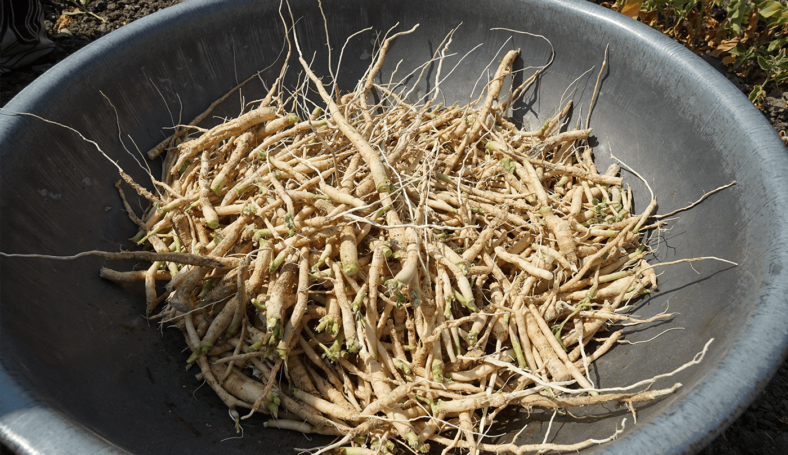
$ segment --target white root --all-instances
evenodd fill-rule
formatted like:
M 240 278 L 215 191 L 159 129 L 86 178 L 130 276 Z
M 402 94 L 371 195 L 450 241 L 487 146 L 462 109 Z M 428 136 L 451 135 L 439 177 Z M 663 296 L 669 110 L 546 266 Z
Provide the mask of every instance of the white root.
M 519 51 L 504 52 L 477 106 L 438 106 L 438 89 L 413 102 L 410 75 L 374 84 L 391 40 L 415 32 L 415 28 L 384 38 L 370 68 L 353 91 L 346 93 L 320 79 L 302 54 L 295 31 L 292 35 L 302 71 L 299 85 L 289 90 L 281 85 L 286 67 L 259 107 L 209 130 L 194 126 L 175 132 L 186 140 L 169 149 L 164 182 L 154 182 L 161 193 L 151 194 L 118 169 L 125 181 L 154 205 L 142 216 L 131 214 L 141 233 L 133 240 L 152 243 L 156 251 L 118 252 L 89 251 L 67 257 L 0 253 L 0 256 L 71 260 L 89 255 L 151 262 L 145 271 L 123 272 L 102 268 L 101 276 L 116 282 L 145 281 L 147 314 L 167 299 L 158 319 L 183 330 L 190 353 L 188 359 L 240 421 L 236 408 L 278 416 L 265 427 L 341 436 L 341 440 L 315 451 L 315 455 L 339 448 L 350 454 L 378 453 L 369 448 L 349 447 L 358 437 L 381 453 L 394 440 L 416 453 L 428 451 L 430 442 L 471 451 L 512 452 L 572 451 L 612 440 L 624 431 L 624 424 L 610 436 L 565 445 L 548 443 L 553 419 L 541 444 L 490 444 L 484 441 L 492 420 L 504 406 L 537 406 L 547 409 L 620 402 L 637 411 L 633 404 L 659 399 L 680 389 L 641 390 L 703 361 L 711 340 L 695 358 L 673 371 L 617 388 L 594 388 L 589 366 L 620 342 L 621 331 L 606 335 L 592 353 L 586 345 L 612 321 L 642 324 L 676 316 L 666 312 L 645 320 L 616 312 L 623 301 L 657 289 L 656 268 L 705 260 L 730 261 L 712 256 L 649 264 L 640 232 L 647 220 L 676 214 L 654 215 L 656 197 L 641 214 L 630 214 L 632 195 L 613 165 L 606 174 L 597 173 L 590 147 L 581 144 L 592 132 L 587 127 L 597 94 L 595 89 L 585 129 L 559 132 L 571 101 L 539 130 L 523 133 L 505 111 L 536 79 L 536 74 L 502 102 L 499 98 Z M 446 79 L 439 74 L 456 30 L 451 31 L 435 53 L 438 86 Z M 305 95 L 316 88 L 321 105 L 316 107 Z M 169 280 L 164 294 L 158 296 L 155 280 Z M 685 211 L 733 183 L 705 194 Z M 160 154 L 166 146 L 158 145 L 149 154 Z M 453 440 L 442 433 L 457 430 Z M 381 98 L 371 107 L 372 93 Z

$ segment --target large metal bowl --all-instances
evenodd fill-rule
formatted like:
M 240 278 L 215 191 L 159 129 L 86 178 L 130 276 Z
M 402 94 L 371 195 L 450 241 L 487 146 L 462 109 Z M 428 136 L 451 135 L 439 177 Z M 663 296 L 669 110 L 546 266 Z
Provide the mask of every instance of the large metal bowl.
M 656 261 L 712 255 L 737 262 L 738 267 L 713 262 L 669 267 L 661 277 L 660 291 L 639 304 L 638 315 L 650 316 L 666 309 L 680 313 L 668 323 L 626 329 L 627 340 L 646 340 L 670 327 L 684 327 L 642 345 L 618 345 L 595 366 L 593 379 L 602 387 L 622 386 L 672 370 L 692 359 L 710 338 L 715 338 L 703 362 L 655 385 L 684 384 L 676 394 L 639 408 L 635 425 L 626 409 L 596 409 L 594 419 L 555 418 L 550 441 L 566 443 L 610 435 L 628 418 L 626 430 L 616 441 L 586 450 L 616 453 L 693 453 L 721 432 L 754 399 L 783 359 L 788 338 L 787 277 L 781 273 L 788 257 L 788 157 L 777 135 L 749 101 L 711 67 L 679 45 L 636 21 L 583 1 L 325 1 L 334 68 L 346 37 L 367 26 L 383 32 L 399 21 L 401 31 L 421 22 L 418 32 L 394 42 L 382 73 L 385 80 L 401 59 L 400 74 L 429 59 L 450 29 L 463 22 L 453 41 L 451 63 L 482 42 L 441 86 L 448 102 L 467 102 L 471 88 L 499 49 L 522 48 L 515 70 L 542 65 L 550 58 L 550 48 L 542 38 L 490 29 L 504 27 L 546 36 L 555 48 L 555 60 L 513 114 L 536 125 L 555 112 L 566 88 L 577 78 L 571 124 L 585 117 L 606 46 L 610 52 L 592 119 L 600 166 L 605 167 L 611 152 L 642 174 L 656 193 L 661 214 L 686 205 L 710 190 L 736 179 L 737 184 L 680 216 L 661 237 Z M 325 438 L 306 439 L 302 434 L 264 429 L 262 417 L 248 420 L 243 439 L 233 439 L 232 422 L 218 400 L 185 369 L 182 336 L 174 330 L 159 331 L 142 318 L 141 289 L 124 289 L 97 278 L 98 268 L 107 261 L 91 258 L 68 262 L 39 259 L 1 258 L 0 440 L 19 453 L 278 453 L 325 443 Z M 133 23 L 88 46 L 50 70 L 5 106 L 7 110 L 32 113 L 73 127 L 98 144 L 139 182 L 147 183 L 144 172 L 120 144 L 115 115 L 102 93 L 117 107 L 124 144 L 146 150 L 163 138 L 162 127 L 190 119 L 239 81 L 273 64 L 260 78 L 270 83 L 280 69 L 283 32 L 276 1 L 224 1 L 192 0 Z M 0 252 L 68 255 L 90 249 L 118 250 L 134 232 L 112 184 L 118 177 L 112 164 L 70 130 L 3 111 L 0 115 Z M 301 45 L 319 73 L 328 76 L 323 21 L 315 1 L 291 1 Z M 370 31 L 351 40 L 344 52 L 339 82 L 348 89 L 368 65 L 374 35 Z M 520 442 L 540 442 L 551 413 L 517 414 L 506 431 L 530 424 Z M 649 192 L 633 174 L 624 170 L 625 180 L 635 188 L 637 209 L 645 208 Z M 241 91 L 245 101 L 263 98 L 263 84 L 255 80 Z M 213 114 L 236 116 L 242 100 L 236 94 Z M 433 86 L 436 67 L 431 67 L 422 81 L 421 93 Z

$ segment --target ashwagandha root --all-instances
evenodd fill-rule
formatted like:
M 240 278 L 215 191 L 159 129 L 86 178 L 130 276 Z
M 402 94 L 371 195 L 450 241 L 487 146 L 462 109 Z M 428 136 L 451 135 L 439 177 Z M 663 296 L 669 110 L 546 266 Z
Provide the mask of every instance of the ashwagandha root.
M 607 393 L 590 383 L 589 367 L 617 343 L 622 332 L 605 335 L 607 320 L 644 323 L 675 316 L 667 313 L 647 320 L 616 312 L 620 304 L 657 289 L 655 267 L 671 265 L 645 262 L 644 225 L 656 209 L 655 198 L 642 214 L 631 213 L 631 191 L 614 167 L 600 175 L 587 142 L 591 128 L 560 131 L 571 102 L 534 132 L 510 117 L 499 99 L 507 91 L 523 97 L 525 89 L 510 90 L 512 68 L 519 51 L 503 54 L 476 105 L 435 105 L 436 92 L 411 102 L 405 85 L 373 83 L 393 35 L 376 54 L 371 68 L 353 91 L 342 92 L 317 76 L 302 55 L 293 36 L 305 82 L 290 92 L 276 82 L 264 102 L 212 129 L 184 128 L 149 152 L 153 157 L 169 146 L 159 197 L 148 192 L 120 170 L 127 184 L 153 204 L 141 217 L 129 213 L 141 232 L 134 240 L 153 251 L 112 252 L 90 251 L 67 257 L 0 253 L 4 257 L 33 257 L 72 260 L 86 255 L 149 262 L 146 270 L 124 272 L 102 267 L 101 276 L 115 282 L 145 281 L 147 312 L 164 302 L 157 319 L 174 323 L 184 333 L 191 351 L 189 357 L 241 425 L 237 407 L 273 416 L 265 427 L 345 436 L 317 453 L 339 448 L 349 454 L 393 452 L 394 440 L 425 453 L 431 442 L 451 447 L 518 453 L 548 450 L 575 450 L 608 440 L 622 432 L 563 446 L 541 442 L 490 444 L 476 427 L 490 428 L 503 406 L 558 408 L 610 403 L 634 404 L 658 399 L 680 388 Z M 311 110 L 305 95 L 317 92 L 324 105 Z M 166 291 L 159 295 L 154 281 L 164 281 Z M 432 61 L 445 64 L 443 50 Z M 602 345 L 587 345 L 603 336 Z

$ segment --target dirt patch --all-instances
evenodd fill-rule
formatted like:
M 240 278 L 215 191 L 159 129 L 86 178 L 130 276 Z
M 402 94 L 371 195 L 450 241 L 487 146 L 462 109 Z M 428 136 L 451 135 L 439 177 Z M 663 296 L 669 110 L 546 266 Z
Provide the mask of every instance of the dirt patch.
M 47 33 L 56 45 L 53 51 L 30 66 L 4 75 L 0 87 L 0 105 L 4 105 L 21 90 L 55 64 L 93 41 L 119 28 L 147 15 L 178 3 L 183 0 L 121 0 L 117 1 L 97 0 L 90 2 L 88 9 L 107 21 L 101 21 L 90 15 L 63 16 L 63 12 L 71 12 L 74 6 L 64 0 L 43 0 Z M 788 364 L 784 364 L 757 400 L 725 432 L 702 451 L 702 455 L 747 455 L 788 453 Z M 766 98 L 762 112 L 777 131 L 788 131 L 788 93 L 776 94 Z M 743 91 L 746 86 L 735 74 L 731 74 L 712 57 L 703 57 Z M 7 448 L 1 447 L 0 454 L 10 454 Z
M 704 22 L 700 28 L 687 25 L 696 19 L 685 19 L 684 15 L 679 15 L 674 7 L 679 8 L 688 3 L 686 1 L 670 0 L 656 3 L 663 5 L 654 10 L 652 4 L 641 11 L 636 20 L 651 26 L 685 46 L 716 69 L 731 82 L 744 94 L 749 96 L 755 87 L 764 83 L 764 73 L 756 62 L 756 58 L 749 58 L 742 61 L 741 65 L 737 70 L 732 64 L 723 64 L 723 57 L 729 54 L 724 52 L 720 54 L 717 46 L 721 43 L 708 41 L 709 37 L 715 34 L 716 27 L 726 21 L 728 13 L 726 9 L 730 1 L 725 1 L 720 6 L 713 6 L 696 17 Z M 770 122 L 784 143 L 788 148 L 788 122 L 786 118 L 788 106 L 788 84 L 772 82 L 764 86 L 763 103 L 759 103 L 759 109 Z M 621 12 L 621 0 L 587 0 L 601 6 Z M 699 2 L 701 10 L 711 2 Z M 761 26 L 756 33 L 765 33 L 765 29 Z M 787 0 L 780 0 L 780 3 L 785 4 Z M 757 37 L 755 41 L 765 38 Z M 753 0 L 746 0 L 747 4 Z
M 734 455 L 783 454 L 788 453 L 788 363 L 784 363 L 764 391 L 748 409 L 720 436 L 701 452 L 702 455 Z
M 34 62 L 31 66 L 2 75 L 2 84 L 0 84 L 0 106 L 4 105 L 25 87 L 58 62 L 95 40 L 127 24 L 167 7 L 179 3 L 184 0 L 122 0 L 115 1 L 103 0 L 92 0 L 86 9 L 107 21 L 105 22 L 87 14 L 65 15 L 76 10 L 72 3 L 62 0 L 42 0 L 47 34 L 55 44 L 55 48 L 50 53 Z

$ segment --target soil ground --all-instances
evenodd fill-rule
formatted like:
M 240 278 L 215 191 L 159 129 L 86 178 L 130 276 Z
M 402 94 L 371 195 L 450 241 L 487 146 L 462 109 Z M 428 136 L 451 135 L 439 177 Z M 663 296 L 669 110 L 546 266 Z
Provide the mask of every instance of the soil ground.
M 73 5 L 64 0 L 41 0 L 45 10 L 45 21 L 48 34 L 55 44 L 55 49 L 48 55 L 39 59 L 30 66 L 4 75 L 0 81 L 0 106 L 4 105 L 21 90 L 58 62 L 93 41 L 133 21 L 164 8 L 177 4 L 183 0 L 93 0 L 89 5 L 89 10 L 105 19 L 106 24 L 89 15 L 62 16 L 63 12 L 71 11 Z M 724 432 L 700 453 L 704 455 L 751 455 L 788 453 L 788 363 L 785 363 L 751 406 Z M 778 132 L 788 130 L 788 93 L 772 93 L 762 111 Z M 704 59 L 727 76 L 736 85 L 743 89 L 743 83 L 734 75 L 728 74 L 720 63 L 709 57 Z M 70 23 L 57 22 L 62 17 L 70 17 Z M 10 453 L 4 446 L 0 451 L 2 455 Z
M 48 36 L 55 44 L 54 50 L 47 55 L 35 61 L 32 65 L 3 75 L 0 84 L 0 106 L 4 105 L 26 86 L 58 62 L 95 40 L 133 21 L 172 5 L 178 4 L 181 0 L 119 0 L 115 1 L 95 0 L 89 2 L 88 10 L 105 19 L 106 24 L 91 16 L 83 14 L 71 16 L 66 16 L 61 13 L 73 11 L 73 4 L 65 0 L 41 0 L 44 9 L 45 23 Z

